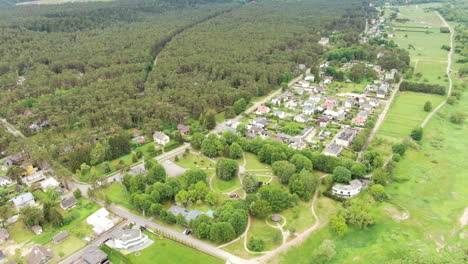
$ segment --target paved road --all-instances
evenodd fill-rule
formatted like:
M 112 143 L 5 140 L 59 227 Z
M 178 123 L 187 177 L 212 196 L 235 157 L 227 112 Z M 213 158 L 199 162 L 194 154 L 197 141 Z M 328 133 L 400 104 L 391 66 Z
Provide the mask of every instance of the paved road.
M 448 55 L 447 65 L 446 72 L 447 75 L 449 80 L 449 88 L 446 99 L 443 101 L 436 107 L 430 112 L 421 125 L 421 128 L 424 128 L 433 115 L 443 106 L 444 106 L 447 101 L 447 99 L 451 96 L 453 83 L 452 82 L 451 73 L 451 69 L 452 59 L 454 47 L 454 31 L 451 25 L 449 25 L 442 15 L 441 17 L 439 12 L 435 11 L 435 12 L 443 22 L 444 26 L 448 27 L 450 31 L 450 51 Z
M 248 115 L 256 110 L 258 107 L 272 99 L 274 97 L 280 94 L 283 91 L 280 89 L 278 89 L 272 93 L 265 98 L 261 100 L 256 102 L 250 107 L 241 114 L 229 120 L 233 123 L 236 122 L 240 122 L 244 115 Z M 219 134 L 223 133 L 226 129 L 227 127 L 224 121 L 223 123 L 218 123 L 216 127 L 212 130 L 212 133 Z M 293 86 L 295 83 L 303 78 L 303 76 L 302 75 L 289 82 L 288 85 L 289 87 Z
M 8 132 L 17 137 L 20 137 L 25 138 L 24 134 L 22 134 L 22 132 L 18 130 L 11 124 L 5 119 L 4 118 L 0 118 L 0 123 L 1 121 L 4 125 L 4 126 Z
M 364 152 L 366 151 L 373 139 L 384 120 L 393 101 L 396 95 L 399 90 L 400 85 L 403 81 L 404 79 L 402 78 L 393 91 L 389 100 L 388 100 L 383 112 L 380 115 L 374 127 L 369 136 L 367 141 L 362 149 L 358 154 L 357 161 L 362 161 L 362 157 Z

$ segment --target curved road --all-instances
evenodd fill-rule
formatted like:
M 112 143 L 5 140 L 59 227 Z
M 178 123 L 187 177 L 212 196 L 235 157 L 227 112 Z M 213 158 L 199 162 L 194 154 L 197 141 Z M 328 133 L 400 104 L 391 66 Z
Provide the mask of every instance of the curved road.
M 454 31 L 452 27 L 447 22 L 444 18 L 439 12 L 435 11 L 436 15 L 441 19 L 444 25 L 445 26 L 449 28 L 450 32 L 450 51 L 448 55 L 446 74 L 447 74 L 449 81 L 449 88 L 446 99 L 440 103 L 437 107 L 433 109 L 425 119 L 421 125 L 421 128 L 424 128 L 433 115 L 443 106 L 444 106 L 448 99 L 451 95 L 452 89 L 453 83 L 452 85 L 451 70 L 452 59 L 454 47 Z

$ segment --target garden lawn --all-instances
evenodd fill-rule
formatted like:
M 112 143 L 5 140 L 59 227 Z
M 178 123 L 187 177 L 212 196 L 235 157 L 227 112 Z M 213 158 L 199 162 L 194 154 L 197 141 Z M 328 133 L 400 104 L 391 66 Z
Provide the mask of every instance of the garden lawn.
M 382 125 L 378 131 L 377 135 L 396 138 L 404 138 L 409 136 L 413 128 L 419 126 L 428 113 L 423 110 L 424 105 L 426 101 L 430 101 L 433 107 L 437 106 L 442 101 L 444 97 L 439 95 L 411 92 L 399 92 L 396 96 L 388 112 Z
M 224 263 L 224 262 L 200 252 L 177 243 L 167 239 L 161 239 L 149 233 L 145 232 L 154 242 L 150 247 L 138 252 L 142 255 L 136 256 L 134 252 L 126 256 L 132 263 L 139 264 L 168 263 L 180 263 L 201 264 L 214 263 L 212 264 L 220 263 Z
M 53 242 L 49 242 L 46 246 L 48 248 L 52 249 L 59 257 L 62 252 L 64 256 L 68 256 L 77 251 L 86 245 L 86 242 L 85 242 L 77 237 L 72 235 L 71 235 L 63 241 L 58 244 L 54 244 Z
M 285 227 L 284 225 L 284 230 L 291 230 L 291 228 L 295 229 L 295 232 L 301 232 L 314 224 L 315 220 L 313 216 L 311 211 L 312 201 L 306 202 L 300 201 L 298 205 L 293 208 L 289 208 L 280 213 L 279 214 L 285 217 L 287 221 Z
M 193 153 L 189 153 L 188 155 L 180 157 L 178 161 L 174 162 L 178 165 L 187 169 L 198 168 L 203 169 L 210 168 L 214 168 L 215 166 L 213 162 L 208 159 Z
M 34 238 L 35 234 L 31 231 L 27 229 L 26 228 L 24 224 L 19 220 L 19 221 L 15 223 L 8 226 L 8 231 L 10 235 L 11 239 L 18 243 L 22 243 L 30 240 Z
M 247 163 L 245 167 L 246 170 L 267 169 L 271 169 L 271 166 L 267 164 L 264 164 L 260 162 L 255 154 L 251 153 L 245 152 L 246 158 Z
M 212 181 L 213 187 L 217 192 L 230 192 L 238 188 L 242 187 L 240 181 L 238 177 L 234 177 L 236 178 L 229 180 L 231 181 L 225 181 L 220 179 L 216 176 L 214 176 Z
M 106 196 L 112 201 L 112 203 L 123 206 L 130 209 L 133 209 L 134 207 L 130 202 L 130 196 L 124 185 L 120 183 L 113 183 L 103 188 L 98 189 L 96 193 L 96 197 L 104 201 Z
M 282 244 L 283 237 L 280 230 L 267 225 L 265 219 L 259 219 L 252 216 L 251 226 L 248 233 L 248 242 L 253 237 L 257 239 L 260 239 L 264 241 L 264 251 L 268 251 L 274 249 Z

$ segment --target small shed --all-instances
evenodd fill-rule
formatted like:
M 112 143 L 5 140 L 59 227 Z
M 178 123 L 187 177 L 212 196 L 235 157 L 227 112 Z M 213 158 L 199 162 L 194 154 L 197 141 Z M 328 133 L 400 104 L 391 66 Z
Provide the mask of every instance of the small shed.
M 63 200 L 60 204 L 61 208 L 64 210 L 70 209 L 71 208 L 75 206 L 76 206 L 77 202 L 76 198 L 72 196 L 72 197 L 67 198 Z
M 281 217 L 278 215 L 277 214 L 273 214 L 271 218 L 272 221 L 276 223 L 279 223 L 281 221 Z
M 8 240 L 10 236 L 8 232 L 5 228 L 0 228 L 0 244 L 4 243 Z
M 38 235 L 42 234 L 43 230 L 41 226 L 39 225 L 35 225 L 31 227 L 31 231 L 35 233 L 37 235 Z
M 56 244 L 60 243 L 61 242 L 66 239 L 69 235 L 68 231 L 62 231 L 62 232 L 56 235 L 52 238 L 53 243 Z

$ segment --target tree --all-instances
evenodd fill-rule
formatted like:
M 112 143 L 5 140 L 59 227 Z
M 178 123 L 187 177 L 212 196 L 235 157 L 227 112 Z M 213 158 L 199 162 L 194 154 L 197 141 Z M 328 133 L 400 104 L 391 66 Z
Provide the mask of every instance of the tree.
M 365 175 L 366 171 L 366 167 L 361 163 L 356 163 L 358 164 L 354 164 L 351 168 L 351 173 L 353 178 L 361 178 Z
M 277 212 L 279 212 L 291 206 L 292 206 L 291 199 L 290 195 L 285 191 L 284 190 L 277 186 L 269 185 L 265 185 L 267 186 L 262 186 L 258 191 L 259 194 L 261 198 L 269 202 L 270 206 L 271 204 L 272 211 Z
M 422 139 L 423 135 L 423 129 L 421 127 L 417 127 L 412 130 L 410 135 L 412 139 L 417 140 L 415 141 L 420 141 Z
M 229 149 L 229 154 L 230 158 L 234 159 L 238 159 L 238 158 L 242 157 L 243 153 L 242 147 L 237 143 L 233 142 L 235 143 L 232 143 Z
M 252 193 L 256 191 L 258 187 L 258 181 L 254 174 L 246 173 L 243 178 L 242 180 L 242 184 L 244 189 L 247 193 Z
M 180 225 L 184 225 L 185 223 L 185 218 L 182 214 L 178 214 L 176 217 L 176 224 Z
M 216 204 L 218 202 L 218 198 L 215 193 L 211 192 L 209 192 L 205 197 L 205 202 L 212 206 Z
M 335 245 L 333 241 L 328 239 L 323 241 L 319 247 L 314 251 L 314 260 L 320 263 L 323 263 L 331 260 L 336 254 L 336 249 Z
M 296 166 L 288 161 L 277 161 L 272 164 L 272 169 L 274 174 L 279 177 L 280 182 L 283 184 L 288 184 L 289 182 L 290 177 L 294 174 L 296 170 Z
M 20 218 L 25 225 L 29 227 L 36 225 L 37 225 L 43 221 L 43 212 L 39 209 L 34 207 L 26 206 L 20 210 Z
M 464 113 L 460 112 L 455 112 L 451 114 L 450 119 L 451 122 L 457 124 L 461 124 L 465 121 L 466 117 L 466 115 Z
M 109 173 L 111 170 L 110 166 L 108 162 L 104 162 L 103 164 L 103 168 L 106 173 Z
M 209 157 L 215 157 L 223 154 L 224 149 L 224 145 L 221 142 L 217 137 L 216 135 L 212 134 L 211 134 L 203 141 L 202 145 L 201 152 L 205 155 Z
M 191 200 L 195 201 L 199 200 L 202 201 L 204 200 L 206 196 L 210 191 L 209 187 L 207 186 L 205 182 L 203 182 L 199 181 L 199 182 L 189 187 L 191 188 L 189 188 L 191 195 Z
M 351 171 L 346 168 L 341 166 L 337 166 L 333 171 L 333 177 L 334 181 L 344 183 L 348 183 L 351 179 Z
M 132 163 L 136 163 L 138 161 L 138 157 L 137 156 L 135 153 L 132 153 L 131 156 Z
M 235 231 L 231 224 L 226 222 L 218 222 L 220 223 L 215 223 L 211 226 L 210 233 L 210 239 L 215 242 L 220 243 L 225 243 L 235 238 Z
M 290 161 L 296 168 L 296 172 L 299 172 L 305 169 L 309 171 L 311 171 L 313 170 L 313 166 L 311 161 L 308 158 L 301 154 L 295 154 L 291 157 Z
M 138 147 L 135 151 L 136 158 L 139 159 L 143 157 L 143 153 L 141 149 L 139 148 Z
M 376 201 L 382 201 L 386 199 L 388 197 L 383 186 L 379 184 L 375 184 L 370 187 L 370 192 L 372 196 L 373 196 Z
M 432 105 L 430 101 L 426 101 L 426 103 L 424 105 L 424 111 L 426 112 L 430 112 L 432 109 Z
M 395 154 L 399 154 L 400 156 L 404 156 L 404 155 L 406 151 L 406 145 L 403 143 L 397 143 L 392 146 L 392 149 Z
M 191 140 L 191 146 L 195 149 L 200 149 L 205 138 L 205 136 L 201 133 L 196 133 L 192 135 Z
M 63 226 L 64 222 L 64 219 L 62 215 L 57 209 L 58 208 L 51 208 L 49 214 L 50 223 L 55 227 L 58 227 Z
M 384 185 L 386 185 L 388 180 L 388 175 L 387 171 L 384 170 L 386 169 L 380 168 L 376 170 L 375 170 L 372 176 L 372 181 L 377 184 Z
M 242 123 L 238 125 L 236 129 L 237 133 L 238 131 L 241 136 L 245 136 L 247 133 L 247 128 L 245 124 Z
M 107 151 L 105 147 L 101 143 L 97 143 L 93 149 L 92 150 L 90 154 L 91 161 L 91 165 L 95 165 L 100 163 L 104 161 L 106 159 L 106 155 Z
M 333 215 L 330 220 L 330 226 L 333 232 L 338 236 L 342 236 L 346 234 L 348 230 L 348 227 L 346 223 L 346 219 L 345 218 L 341 216 Z
M 5 204 L 2 206 L 0 206 L 0 224 L 3 228 L 5 225 L 6 221 L 9 217 L 12 210 L 12 206 L 11 208 L 10 204 Z
M 113 159 L 117 158 L 122 155 L 130 152 L 130 143 L 127 135 L 123 133 L 121 133 L 116 135 L 109 138 L 109 147 L 111 156 Z
M 257 239 L 253 237 L 249 240 L 247 247 L 248 245 L 248 249 L 255 252 L 262 252 L 264 249 L 264 241 L 260 239 Z
M 235 114 L 238 115 L 243 112 L 245 111 L 247 104 L 244 98 L 242 98 L 238 100 L 233 104 Z
M 202 125 L 204 127 L 209 130 L 211 130 L 215 128 L 216 126 L 216 112 L 213 110 L 209 110 L 203 115 L 202 116 L 200 122 Z
M 156 165 L 156 161 L 152 158 L 146 158 L 145 156 L 144 162 L 144 166 L 145 170 L 149 171 L 152 167 Z
M 146 180 L 149 185 L 153 184 L 156 182 L 165 182 L 166 176 L 166 172 L 164 167 L 160 164 L 156 164 L 147 172 L 146 176 Z
M 186 171 L 183 177 L 185 180 L 187 185 L 189 186 L 193 184 L 195 184 L 200 181 L 205 182 L 206 182 L 206 172 L 201 169 L 195 168 Z
M 223 180 L 228 181 L 236 177 L 239 169 L 239 165 L 236 161 L 231 159 L 230 159 L 223 158 L 219 159 L 216 165 L 216 173 L 217 177 Z

